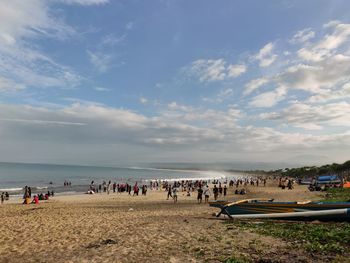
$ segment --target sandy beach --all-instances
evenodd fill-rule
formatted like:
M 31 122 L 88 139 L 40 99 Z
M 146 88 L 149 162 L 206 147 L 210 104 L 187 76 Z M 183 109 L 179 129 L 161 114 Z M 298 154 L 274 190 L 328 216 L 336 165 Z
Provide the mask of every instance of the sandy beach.
M 1 262 L 77 262 L 222 262 L 227 258 L 234 256 L 245 257 L 253 261 L 266 260 L 263 262 L 324 262 L 325 258 L 317 255 L 311 255 L 305 251 L 293 249 L 292 245 L 281 240 L 238 229 L 233 229 L 228 232 L 223 220 L 216 219 L 212 214 L 218 210 L 210 207 L 206 204 L 197 204 L 195 192 L 191 197 L 186 196 L 185 192 L 180 192 L 178 203 L 174 204 L 172 200 L 166 200 L 166 191 L 149 190 L 146 197 L 142 196 L 130 196 L 125 193 L 100 194 L 90 195 L 85 194 L 70 196 L 56 196 L 37 205 L 20 205 L 20 200 L 0 206 L 0 217 L 2 221 L 0 228 L 0 256 Z M 235 200 L 247 198 L 266 197 L 282 200 L 298 201 L 319 199 L 319 193 L 311 192 L 307 190 L 306 186 L 297 186 L 292 190 L 281 190 L 274 181 L 265 187 L 249 186 L 247 195 L 241 196 L 233 194 L 235 187 L 229 189 L 226 199 Z

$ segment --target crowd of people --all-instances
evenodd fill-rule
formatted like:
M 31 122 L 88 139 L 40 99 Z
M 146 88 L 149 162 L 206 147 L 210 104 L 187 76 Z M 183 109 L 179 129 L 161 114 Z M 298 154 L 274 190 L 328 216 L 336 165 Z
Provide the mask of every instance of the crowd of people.
M 198 204 L 204 203 L 208 203 L 210 198 L 212 200 L 217 200 L 220 198 L 226 198 L 227 194 L 243 195 L 247 194 L 248 187 L 264 187 L 267 185 L 267 181 L 274 181 L 282 190 L 286 189 L 293 190 L 295 181 L 293 179 L 285 177 L 266 177 L 253 175 L 240 178 L 207 180 L 156 180 L 144 181 L 140 184 L 137 182 L 131 184 L 130 181 L 123 183 L 112 182 L 111 180 L 103 180 L 100 184 L 96 184 L 95 181 L 91 181 L 87 194 L 106 193 L 106 194 L 115 193 L 119 194 L 126 193 L 131 196 L 147 196 L 148 190 L 155 191 L 164 191 L 166 194 L 166 200 L 172 199 L 174 203 L 178 202 L 179 196 L 184 197 L 196 196 Z M 30 186 L 25 186 L 23 197 L 24 201 L 23 204 L 35 203 L 39 203 L 40 200 L 46 200 L 55 195 L 53 191 L 45 193 L 36 194 L 32 197 L 32 190 Z M 1 204 L 8 200 L 10 196 L 8 192 L 1 192 Z M 71 181 L 64 180 L 63 186 L 71 186 Z
M 189 196 L 196 195 L 198 204 L 202 203 L 204 198 L 204 203 L 208 203 L 212 195 L 214 200 L 220 198 L 226 198 L 228 193 L 239 195 L 245 195 L 247 192 L 246 188 L 249 186 L 260 187 L 265 187 L 267 182 L 267 178 L 255 176 L 229 180 L 227 179 L 220 180 L 216 179 L 211 181 L 209 180 L 180 180 L 176 181 L 160 180 L 152 180 L 147 183 L 140 185 L 136 182 L 132 184 L 128 183 L 120 183 L 104 180 L 99 184 L 97 184 L 92 180 L 89 186 L 88 194 L 104 193 L 108 194 L 113 193 L 126 193 L 133 196 L 138 196 L 140 191 L 142 196 L 146 196 L 148 189 L 152 190 L 162 190 L 166 192 L 166 200 L 172 199 L 174 203 L 177 203 L 180 194 L 183 196 Z M 47 200 L 54 195 L 53 191 L 49 191 L 45 194 L 36 194 L 31 201 L 32 191 L 30 187 L 26 186 L 25 185 L 23 198 L 25 203 L 37 203 L 41 200 Z M 293 180 L 286 178 L 278 178 L 279 185 L 283 190 L 284 188 L 293 189 Z M 2 203 L 9 197 L 8 193 L 2 193 L 1 198 Z M 71 181 L 64 181 L 64 186 L 71 186 Z
M 91 182 L 87 194 L 91 194 L 100 193 L 100 194 L 105 193 L 110 194 L 113 190 L 113 193 L 121 193 L 125 192 L 131 195 L 132 190 L 133 192 L 133 196 L 138 196 L 141 187 L 141 194 L 145 196 L 146 196 L 147 192 L 147 185 L 143 184 L 140 188 L 137 182 L 136 182 L 133 187 L 131 184 L 125 183 L 115 183 L 117 182 L 112 183 L 109 179 L 108 184 L 105 180 L 100 184 L 96 185 L 94 181 Z
M 38 204 L 39 202 L 39 200 L 49 200 L 49 198 L 54 196 L 54 192 L 52 189 L 51 193 L 49 190 L 47 193 L 43 194 L 44 193 L 37 194 L 33 196 L 33 199 L 31 199 L 32 197 L 32 192 L 31 187 L 27 186 L 25 186 L 24 189 L 23 200 L 24 198 L 23 204 L 29 204 L 33 203 L 34 204 Z
M 9 200 L 9 193 L 7 192 L 2 192 L 1 195 L 1 204 L 5 203 L 3 202 Z
M 127 183 L 118 183 L 104 180 L 101 184 L 96 184 L 94 180 L 90 184 L 87 194 L 105 193 L 110 194 L 111 192 L 116 193 L 127 193 L 133 196 L 138 196 L 140 189 L 143 196 L 146 196 L 148 189 L 152 190 L 162 190 L 166 192 L 166 200 L 172 199 L 176 204 L 180 194 L 183 196 L 191 196 L 195 194 L 197 195 L 197 203 L 202 203 L 204 198 L 204 203 L 208 203 L 209 199 L 213 194 L 213 200 L 218 200 L 219 196 L 225 198 L 230 190 L 232 194 L 246 195 L 247 191 L 247 186 L 253 186 L 257 187 L 262 186 L 266 186 L 267 179 L 263 177 L 246 177 L 248 178 L 232 179 L 229 181 L 226 179 L 220 180 L 216 179 L 211 181 L 209 180 L 180 180 L 176 181 L 160 180 L 152 180 L 145 184 L 139 185 L 137 181 L 134 185 Z

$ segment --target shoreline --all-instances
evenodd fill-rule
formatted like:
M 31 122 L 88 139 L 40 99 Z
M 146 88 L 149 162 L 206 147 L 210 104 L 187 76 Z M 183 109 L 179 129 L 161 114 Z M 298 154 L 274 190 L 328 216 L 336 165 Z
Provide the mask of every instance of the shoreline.
M 109 178 L 101 179 L 102 178 L 93 179 L 93 177 L 84 179 L 85 183 L 75 183 L 70 186 L 64 186 L 62 180 L 62 184 L 54 183 L 52 184 L 48 183 L 46 184 L 37 182 L 37 183 L 27 183 L 27 185 L 31 187 L 33 193 L 37 194 L 44 193 L 48 191 L 54 191 L 56 195 L 58 193 L 66 195 L 70 195 L 71 192 L 76 193 L 81 193 L 88 190 L 91 181 L 99 182 L 101 183 L 104 181 L 109 182 L 107 181 L 111 180 L 113 184 L 114 182 L 123 184 L 127 183 L 133 185 L 136 181 L 141 185 L 146 185 L 148 186 L 150 182 L 164 182 L 193 181 L 191 182 L 199 181 L 210 182 L 214 180 L 227 181 L 231 179 L 252 178 L 255 176 L 253 175 L 248 175 L 242 172 L 242 173 L 214 170 L 186 170 L 178 169 L 170 170 L 172 169 L 144 168 L 124 168 L 126 169 L 130 169 L 152 171 L 165 171 L 179 173 L 188 173 L 194 176 L 183 177 L 165 178 L 121 178 L 107 179 Z M 14 185 L 9 186 L 1 186 L 0 192 L 9 192 L 10 195 L 15 196 L 22 196 L 23 194 L 24 186 Z M 203 176 L 195 176 L 200 173 Z M 71 181 L 76 181 L 73 177 Z M 34 186 L 36 184 L 39 186 Z

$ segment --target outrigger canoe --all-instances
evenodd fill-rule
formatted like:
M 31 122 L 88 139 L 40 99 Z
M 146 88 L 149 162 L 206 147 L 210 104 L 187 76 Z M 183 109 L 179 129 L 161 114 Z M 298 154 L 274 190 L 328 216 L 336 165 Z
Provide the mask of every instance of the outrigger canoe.
M 233 202 L 225 201 L 219 201 L 209 202 L 210 206 L 216 207 L 222 209 L 216 216 L 225 215 L 232 219 L 237 218 L 272 218 L 294 220 L 310 220 L 333 221 L 350 221 L 350 202 L 313 202 L 309 201 L 301 202 L 276 202 L 272 199 L 246 199 Z

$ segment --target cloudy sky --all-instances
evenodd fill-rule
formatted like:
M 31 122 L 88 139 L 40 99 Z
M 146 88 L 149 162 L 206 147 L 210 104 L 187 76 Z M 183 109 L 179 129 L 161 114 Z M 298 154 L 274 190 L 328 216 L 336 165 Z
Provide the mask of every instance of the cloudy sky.
M 297 1 L 254 1 L 120 0 L 0 0 L 0 161 L 117 165 L 145 162 L 226 162 L 232 161 L 306 163 L 342 162 L 350 158 L 350 2 L 321 0 Z

